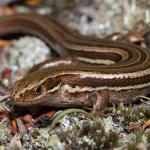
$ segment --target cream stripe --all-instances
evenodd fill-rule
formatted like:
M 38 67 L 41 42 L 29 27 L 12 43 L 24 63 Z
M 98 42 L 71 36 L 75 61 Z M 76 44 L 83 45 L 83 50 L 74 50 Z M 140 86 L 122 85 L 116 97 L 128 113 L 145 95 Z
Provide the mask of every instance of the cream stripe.
M 52 93 L 56 91 L 60 88 L 60 84 L 58 84 L 58 85 L 49 90 L 48 89 L 48 94 L 49 92 Z
M 105 64 L 106 65 L 115 64 L 115 61 L 110 60 L 98 59 L 92 59 L 85 57 L 77 57 L 78 60 L 81 61 L 88 63 L 95 64 Z
M 86 87 L 88 86 L 82 87 L 78 86 L 74 87 L 74 88 L 67 84 L 61 86 L 60 84 L 59 84 L 47 92 L 53 93 L 54 92 L 55 92 L 60 89 L 67 90 L 69 93 L 84 92 L 88 91 L 89 92 L 101 90 L 107 89 L 110 90 L 118 91 L 123 90 L 135 89 L 139 89 L 144 88 L 150 86 L 150 83 L 145 83 L 147 84 L 141 84 L 132 86 L 118 87 L 110 87 L 106 86 L 93 88 L 94 87 Z
M 91 72 L 89 71 L 74 71 L 70 70 L 72 71 L 67 70 L 66 72 L 59 72 L 61 73 L 57 72 L 56 74 L 51 75 L 46 78 L 45 79 L 45 80 L 50 77 L 53 78 L 61 75 L 65 75 L 69 74 L 74 75 L 72 74 L 76 75 L 80 75 L 80 78 L 85 78 L 89 77 L 93 78 L 108 79 L 121 78 L 119 79 L 126 78 L 134 78 L 141 77 L 145 76 L 150 75 L 150 68 L 143 70 L 134 72 L 130 73 L 132 72 L 126 73 L 122 73 L 108 74 L 110 73 L 106 74 L 107 73 L 94 72 L 93 70 L 93 73 L 91 68 Z

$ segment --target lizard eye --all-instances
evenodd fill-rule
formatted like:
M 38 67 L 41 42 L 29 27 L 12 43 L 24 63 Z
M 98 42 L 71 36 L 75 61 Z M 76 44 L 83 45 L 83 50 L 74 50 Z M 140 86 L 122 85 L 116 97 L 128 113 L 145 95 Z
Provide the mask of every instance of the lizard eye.
M 44 89 L 42 86 L 39 86 L 34 89 L 34 93 L 35 95 L 39 95 L 43 93 Z

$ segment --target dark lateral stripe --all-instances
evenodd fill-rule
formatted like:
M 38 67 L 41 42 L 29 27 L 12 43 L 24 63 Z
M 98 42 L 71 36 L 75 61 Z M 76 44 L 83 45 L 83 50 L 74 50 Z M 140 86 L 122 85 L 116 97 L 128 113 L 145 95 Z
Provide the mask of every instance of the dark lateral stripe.
M 85 86 L 94 87 L 92 88 L 96 87 L 100 87 L 104 86 L 115 87 L 132 86 L 141 84 L 145 84 L 149 82 L 150 80 L 150 75 L 135 78 L 126 78 L 118 79 L 120 78 L 108 79 L 102 79 L 89 77 L 85 78 L 81 78 L 77 75 L 63 75 L 59 77 L 58 77 L 62 85 L 63 84 L 67 84 L 71 86 L 72 87 L 78 86 L 83 87 Z

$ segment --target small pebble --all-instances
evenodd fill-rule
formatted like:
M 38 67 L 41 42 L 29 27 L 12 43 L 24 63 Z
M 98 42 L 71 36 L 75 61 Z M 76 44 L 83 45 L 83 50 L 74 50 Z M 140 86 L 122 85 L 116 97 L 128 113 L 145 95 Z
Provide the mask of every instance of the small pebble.
M 5 79 L 9 78 L 11 74 L 12 70 L 8 68 L 5 68 L 2 73 L 2 78 Z

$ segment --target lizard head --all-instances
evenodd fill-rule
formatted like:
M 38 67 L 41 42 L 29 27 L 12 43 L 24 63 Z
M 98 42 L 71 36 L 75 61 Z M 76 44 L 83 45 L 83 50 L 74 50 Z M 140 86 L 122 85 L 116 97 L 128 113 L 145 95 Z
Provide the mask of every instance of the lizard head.
M 11 97 L 10 95 L 13 104 L 19 106 L 30 106 L 41 103 L 49 98 L 49 93 L 52 93 L 59 88 L 58 85 L 59 87 L 58 81 L 57 83 L 56 78 L 52 78 L 50 75 L 49 71 L 45 69 L 44 69 L 33 72 L 27 75 L 23 78 L 19 80 L 16 82 L 14 87 L 11 93 Z

